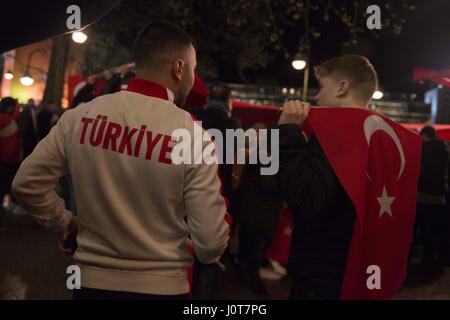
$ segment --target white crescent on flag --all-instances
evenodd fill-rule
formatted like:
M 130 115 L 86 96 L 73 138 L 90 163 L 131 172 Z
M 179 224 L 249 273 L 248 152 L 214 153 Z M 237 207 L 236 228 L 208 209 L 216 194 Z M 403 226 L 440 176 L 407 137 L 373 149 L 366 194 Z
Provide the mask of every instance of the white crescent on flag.
M 400 142 L 399 138 L 395 132 L 392 127 L 387 124 L 382 117 L 375 115 L 370 115 L 365 119 L 364 124 L 364 130 L 366 139 L 369 147 L 370 145 L 370 141 L 372 136 L 376 131 L 380 130 L 385 132 L 391 137 L 395 144 L 399 152 L 400 156 L 400 168 L 399 173 L 397 177 L 397 181 L 401 176 L 405 167 L 405 157 L 403 148 Z M 369 176 L 367 177 L 372 180 Z

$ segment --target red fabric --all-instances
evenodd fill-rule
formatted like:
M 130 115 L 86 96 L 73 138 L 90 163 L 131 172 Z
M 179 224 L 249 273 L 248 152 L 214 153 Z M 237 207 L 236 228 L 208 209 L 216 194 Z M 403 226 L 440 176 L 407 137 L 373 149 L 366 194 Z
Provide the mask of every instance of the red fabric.
M 450 70 L 445 70 L 439 71 L 422 68 L 419 68 L 415 67 L 414 70 L 413 77 L 414 81 L 430 81 L 441 84 L 447 87 L 450 87 Z
M 232 115 L 240 119 L 245 127 L 251 126 L 258 122 L 264 123 L 268 127 L 277 123 L 280 113 L 280 109 L 274 106 L 256 105 L 245 103 L 235 100 L 232 103 L 233 106 Z
M 289 255 L 291 242 L 292 224 L 291 218 L 291 214 L 288 208 L 286 206 L 283 210 L 280 216 L 280 219 L 277 226 L 274 237 L 271 244 L 266 250 L 265 255 L 266 259 L 276 261 L 282 265 L 287 266 L 288 262 Z
M 256 105 L 245 103 L 235 100 L 233 100 L 232 103 L 233 108 L 232 113 L 233 117 L 240 119 L 243 125 L 244 129 L 252 126 L 256 123 L 262 123 L 269 127 L 273 125 L 276 125 L 281 112 L 280 108 L 274 106 L 260 105 Z M 197 113 L 201 113 L 201 108 L 191 106 L 186 108 L 189 112 Z
M 185 107 L 190 108 L 201 108 L 206 105 L 208 97 L 208 92 L 207 88 L 198 74 L 195 74 L 195 78 L 193 87 L 190 92 L 187 98 L 185 103 Z
M 13 115 L 14 119 L 18 119 L 22 112 L 22 107 L 18 104 L 17 104 L 14 110 Z
M 0 163 L 5 164 L 15 164 L 20 163 L 21 159 L 21 139 L 20 134 L 17 129 L 15 132 L 11 134 L 6 136 L 0 135 Z M 0 113 L 0 130 L 6 130 L 11 123 L 15 119 L 10 114 Z
M 138 78 L 134 78 L 129 81 L 127 88 L 127 91 L 135 92 L 141 94 L 162 99 L 165 100 L 169 100 L 167 88 L 157 83 L 147 80 Z
M 442 124 L 432 124 L 433 128 L 436 130 L 437 138 L 438 140 L 449 141 L 450 141 L 450 125 Z M 428 124 L 415 124 L 407 123 L 401 125 L 405 127 L 405 128 L 416 131 L 416 132 L 420 132 L 421 129 Z
M 68 76 L 68 103 L 69 107 L 71 105 L 74 98 L 79 90 L 83 87 L 86 82 L 86 77 L 76 76 Z
M 351 199 L 356 209 L 356 219 L 341 294 L 341 299 L 390 299 L 402 285 L 405 277 L 409 250 L 412 240 L 412 231 L 415 218 L 417 185 L 419 177 L 421 150 L 421 139 L 418 135 L 378 113 L 363 109 L 341 108 L 313 108 L 308 119 L 310 125 L 338 178 Z M 367 274 L 367 268 L 372 265 L 380 266 L 381 273 L 381 289 L 368 290 L 366 282 L 371 274 Z M 387 192 L 382 211 L 380 201 L 384 187 Z M 396 197 L 390 206 L 386 205 L 387 197 Z M 390 209 L 392 216 L 387 213 Z
M 78 92 L 86 83 L 87 77 L 77 76 L 68 76 L 68 103 L 69 107 L 71 105 L 74 98 Z M 102 89 L 105 85 L 105 81 L 102 79 L 100 79 L 96 81 L 94 88 L 94 95 L 98 97 Z

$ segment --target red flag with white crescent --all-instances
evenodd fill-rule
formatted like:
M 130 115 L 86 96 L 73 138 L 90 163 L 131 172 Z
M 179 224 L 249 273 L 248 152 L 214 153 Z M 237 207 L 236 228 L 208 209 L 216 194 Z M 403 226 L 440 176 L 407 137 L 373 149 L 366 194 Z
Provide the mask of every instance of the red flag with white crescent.
M 416 196 L 420 170 L 421 140 L 419 135 L 403 127 L 379 113 L 364 109 L 346 108 L 312 108 L 306 126 L 310 128 L 317 138 L 339 180 L 352 201 L 356 210 L 356 215 L 352 239 L 349 250 L 341 295 L 341 299 L 390 299 L 402 285 L 406 274 L 407 260 L 412 239 L 416 207 Z

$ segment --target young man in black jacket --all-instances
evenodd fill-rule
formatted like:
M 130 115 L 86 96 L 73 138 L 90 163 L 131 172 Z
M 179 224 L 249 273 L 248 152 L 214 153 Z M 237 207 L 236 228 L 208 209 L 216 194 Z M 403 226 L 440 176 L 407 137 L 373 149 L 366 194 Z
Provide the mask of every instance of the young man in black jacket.
M 416 220 L 421 232 L 423 243 L 422 270 L 427 274 L 432 275 L 436 275 L 444 271 L 443 267 L 445 260 L 444 253 L 445 249 L 443 243 L 444 237 L 446 193 L 447 191 L 447 172 L 449 160 L 449 156 L 446 143 L 436 139 L 436 131 L 432 126 L 426 126 L 421 131 L 421 135 L 423 140 L 422 149 L 421 172 L 418 189 L 417 206 L 417 216 Z
M 307 102 L 290 101 L 285 104 L 279 120 L 280 140 L 280 168 L 278 174 L 278 181 L 293 216 L 293 231 L 288 270 L 293 279 L 291 291 L 291 299 L 339 299 L 350 245 L 356 212 L 352 202 L 339 181 L 317 139 L 313 135 L 309 140 L 300 127 L 308 117 L 310 106 Z M 377 87 L 377 76 L 373 67 L 367 59 L 361 56 L 350 55 L 327 60 L 315 70 L 320 84 L 320 89 L 315 98 L 319 106 L 339 107 L 367 108 L 373 93 Z

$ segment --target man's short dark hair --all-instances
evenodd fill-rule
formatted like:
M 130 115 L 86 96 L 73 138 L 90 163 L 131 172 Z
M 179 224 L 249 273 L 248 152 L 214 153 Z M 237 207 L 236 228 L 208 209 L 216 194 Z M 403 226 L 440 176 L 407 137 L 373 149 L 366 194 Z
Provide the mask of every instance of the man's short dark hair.
M 136 66 L 137 68 L 141 68 L 157 66 L 160 62 L 161 57 L 164 57 L 165 53 L 175 50 L 179 50 L 188 47 L 193 44 L 191 37 L 183 30 L 179 27 L 167 21 L 153 21 L 155 22 L 150 22 L 139 31 L 134 43 L 134 55 Z
M 427 136 L 429 139 L 434 140 L 436 139 L 436 130 L 431 126 L 425 126 L 425 127 L 421 129 L 420 134 L 423 135 Z
M 209 95 L 209 99 L 218 101 L 225 102 L 227 103 L 231 96 L 231 90 L 229 86 L 225 84 L 216 84 L 211 87 L 211 89 Z

